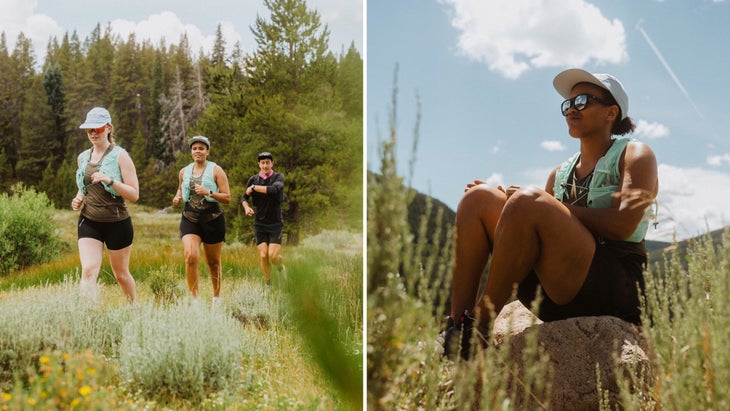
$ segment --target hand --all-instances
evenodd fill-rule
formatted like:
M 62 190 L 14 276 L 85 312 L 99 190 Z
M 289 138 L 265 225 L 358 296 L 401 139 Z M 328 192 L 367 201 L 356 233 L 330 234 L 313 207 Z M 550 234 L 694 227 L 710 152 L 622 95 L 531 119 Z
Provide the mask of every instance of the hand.
M 209 190 L 208 190 L 201 185 L 200 184 L 196 184 L 195 186 L 195 190 L 196 194 L 203 196 L 208 196 L 209 194 Z
M 78 211 L 80 209 L 83 202 L 83 198 L 77 197 L 75 197 L 72 199 L 71 206 L 74 211 Z
M 181 201 L 181 197 L 177 195 L 172 199 L 172 205 L 175 206 L 179 205 L 180 201 Z
M 468 183 L 467 184 L 466 188 L 464 190 L 465 192 L 474 187 L 478 185 L 485 184 L 486 184 L 486 182 L 482 180 L 477 179 L 472 182 Z
M 246 195 L 249 196 L 251 196 L 254 191 L 254 185 L 247 187 L 246 191 Z
M 91 175 L 91 179 L 92 183 L 96 183 L 101 182 L 108 184 L 111 182 L 111 177 L 110 177 L 103 173 L 99 172 L 96 172 Z
M 250 207 L 245 207 L 245 212 L 247 216 L 253 216 L 254 214 L 254 210 Z
M 509 186 L 508 186 L 506 190 L 501 186 L 499 186 L 499 189 L 504 192 L 507 196 L 508 199 L 517 191 L 521 188 L 521 186 L 511 185 Z

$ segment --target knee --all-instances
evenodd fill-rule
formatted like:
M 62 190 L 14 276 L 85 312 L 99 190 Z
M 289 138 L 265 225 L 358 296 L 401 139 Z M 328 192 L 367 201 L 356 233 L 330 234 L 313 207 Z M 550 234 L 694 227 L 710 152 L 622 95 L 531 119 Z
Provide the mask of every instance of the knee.
M 219 272 L 221 266 L 220 261 L 216 260 L 214 261 L 212 261 L 208 262 L 208 264 L 211 274 L 214 274 Z
M 134 281 L 132 275 L 128 271 L 124 271 L 120 270 L 121 271 L 114 271 L 114 273 L 115 277 L 118 282 L 125 282 L 130 280 Z
M 506 199 L 506 194 L 496 187 L 486 184 L 479 184 L 468 189 L 460 201 L 457 208 L 457 214 L 462 214 L 468 212 L 472 212 L 486 208 L 492 208 L 496 206 L 500 207 Z
M 186 250 L 185 255 L 185 261 L 187 265 L 197 265 L 199 262 L 199 254 L 192 251 Z
M 95 265 L 93 266 L 86 266 L 82 267 L 82 279 L 90 280 L 94 280 L 97 277 L 100 270 L 100 266 Z
M 516 212 L 521 214 L 534 212 L 540 203 L 540 199 L 550 194 L 534 186 L 527 186 L 520 188 L 511 195 L 504 205 L 503 215 L 508 215 Z
M 259 257 L 261 261 L 266 261 L 269 259 L 269 255 L 268 251 L 264 250 L 259 253 Z

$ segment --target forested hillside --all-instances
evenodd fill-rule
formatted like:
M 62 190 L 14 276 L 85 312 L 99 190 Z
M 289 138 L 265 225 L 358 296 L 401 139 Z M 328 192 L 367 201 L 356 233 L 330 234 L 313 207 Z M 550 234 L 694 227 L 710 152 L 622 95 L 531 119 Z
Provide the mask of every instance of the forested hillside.
M 221 165 L 229 176 L 233 201 L 226 208 L 230 239 L 249 239 L 251 220 L 244 220 L 239 201 L 248 177 L 257 172 L 256 153 L 265 150 L 274 152 L 276 170 L 286 175 L 285 232 L 289 243 L 296 243 L 302 234 L 328 228 L 362 228 L 362 85 L 363 77 L 362 58 L 354 45 L 338 52 L 328 51 L 329 31 L 316 10 L 309 9 L 305 0 L 265 2 L 271 13 L 270 21 L 259 17 L 251 28 L 257 47 L 249 53 L 243 53 L 240 44 L 226 45 L 219 25 L 212 53 L 191 50 L 184 34 L 176 43 L 149 44 L 134 37 L 120 38 L 100 24 L 85 39 L 75 32 L 49 39 L 43 61 L 36 63 L 30 39 L 21 33 L 11 47 L 3 32 L 0 41 L 0 190 L 7 193 L 17 181 L 45 192 L 57 208 L 68 208 L 76 190 L 74 179 L 77 155 L 90 145 L 84 132 L 78 129 L 87 111 L 96 106 L 107 107 L 112 114 L 115 142 L 128 150 L 136 166 L 140 184 L 140 203 L 158 208 L 168 207 L 176 190 L 178 170 L 191 161 L 186 140 L 196 134 L 211 138 L 211 160 Z

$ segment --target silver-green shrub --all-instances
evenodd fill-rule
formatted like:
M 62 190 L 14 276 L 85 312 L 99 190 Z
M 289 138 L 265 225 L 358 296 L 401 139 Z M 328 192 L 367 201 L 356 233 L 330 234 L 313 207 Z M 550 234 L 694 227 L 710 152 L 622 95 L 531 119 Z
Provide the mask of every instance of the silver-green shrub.
M 193 400 L 200 400 L 210 393 L 230 387 L 241 375 L 241 338 L 239 325 L 222 310 L 210 310 L 198 302 L 183 301 L 179 304 L 166 307 L 139 306 L 137 314 L 123 329 L 120 351 L 120 371 L 130 390 L 141 393 L 150 398 L 181 398 Z
M 17 268 L 49 261 L 58 254 L 60 247 L 62 243 L 55 229 L 53 217 L 54 208 L 44 193 L 39 193 L 34 190 L 19 184 L 12 187 L 14 194 L 10 196 L 5 193 L 0 194 L 0 275 L 4 275 Z
M 62 284 L 41 286 L 5 292 L 0 303 L 0 369 L 0 385 L 7 383 L 11 380 L 14 372 L 22 372 L 32 365 L 39 354 L 45 351 L 81 352 L 87 349 L 110 356 L 116 356 L 122 326 L 131 317 L 132 307 L 127 305 L 108 310 L 82 299 L 77 286 L 77 279 L 67 278 Z

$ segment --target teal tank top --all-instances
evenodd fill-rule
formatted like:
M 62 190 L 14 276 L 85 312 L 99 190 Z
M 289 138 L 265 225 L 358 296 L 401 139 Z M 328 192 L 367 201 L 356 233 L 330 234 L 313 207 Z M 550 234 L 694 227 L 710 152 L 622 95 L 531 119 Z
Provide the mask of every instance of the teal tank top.
M 604 156 L 600 158 L 595 167 L 587 196 L 587 208 L 611 208 L 613 200 L 612 194 L 618 191 L 621 178 L 619 167 L 620 158 L 629 142 L 636 141 L 625 137 L 624 139 L 615 139 L 612 145 Z M 562 201 L 570 176 L 580 157 L 580 153 L 578 152 L 561 165 L 557 172 L 553 189 L 555 198 Z M 652 207 L 648 207 L 641 221 L 634 232 L 624 241 L 638 243 L 642 241 L 646 234 L 650 220 L 653 216 Z
M 114 145 L 110 152 L 103 156 L 99 167 L 99 171 L 111 177 L 117 181 L 123 182 L 120 168 L 118 164 L 118 160 L 119 154 L 126 151 L 121 147 Z M 84 174 L 88 163 L 91 157 L 92 148 L 90 148 L 81 153 L 77 158 L 79 166 L 76 172 L 76 180 L 77 186 L 85 195 L 87 192 L 84 182 Z M 112 187 L 102 182 L 105 189 L 115 198 L 121 195 L 112 188 Z
M 203 173 L 201 185 L 208 190 L 218 192 L 219 190 L 214 178 L 214 170 L 216 163 L 209 161 L 207 161 L 206 167 Z M 183 170 L 182 193 L 182 198 L 184 202 L 188 202 L 190 199 L 190 192 L 189 188 L 192 177 L 193 168 L 195 163 L 191 163 Z M 218 201 L 211 196 L 205 196 L 206 201 L 211 202 L 216 202 Z

